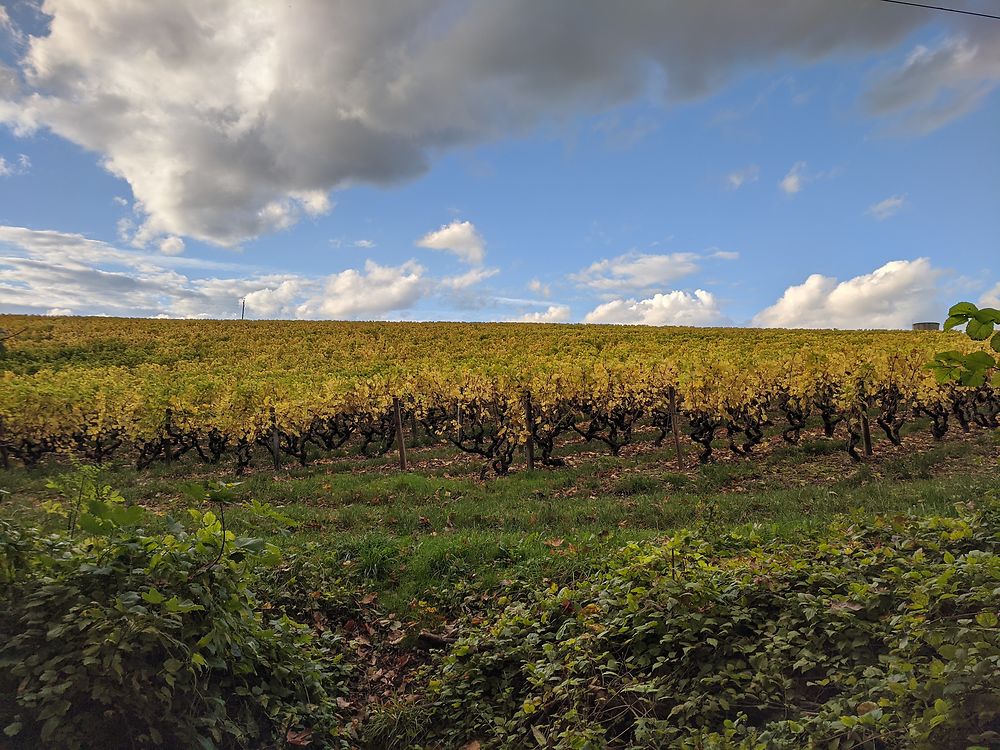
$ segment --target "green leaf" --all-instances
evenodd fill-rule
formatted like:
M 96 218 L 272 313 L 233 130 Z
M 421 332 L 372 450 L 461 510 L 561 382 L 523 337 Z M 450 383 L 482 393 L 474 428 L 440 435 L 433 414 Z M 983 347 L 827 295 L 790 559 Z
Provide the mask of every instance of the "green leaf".
M 143 519 L 144 512 L 141 506 L 135 505 L 123 506 L 125 505 L 116 505 L 109 511 L 108 516 L 110 520 L 120 527 L 130 526 L 134 526 L 140 523 Z
M 175 613 L 184 613 L 196 610 L 203 610 L 202 606 L 186 600 L 182 601 L 176 596 L 174 596 L 163 602 L 163 606 L 168 612 Z
M 970 354 L 965 357 L 965 366 L 970 369 L 982 369 L 996 367 L 996 359 L 984 351 L 978 351 Z
M 84 531 L 95 536 L 104 535 L 108 533 L 107 525 L 102 520 L 89 513 L 82 513 L 77 522 L 78 526 Z
M 547 740 L 543 732 L 539 728 L 538 726 L 532 726 L 532 733 L 536 741 L 541 748 L 547 746 Z
M 166 597 L 156 589 L 150 589 L 142 594 L 143 600 L 151 604 L 159 604 L 165 601 Z
M 961 302 L 952 306 L 949 310 L 949 316 L 957 316 L 961 315 L 973 317 L 978 310 L 977 306 L 968 302 Z
M 944 322 L 943 328 L 945 331 L 950 330 L 955 327 L 963 324 L 969 319 L 965 316 L 957 315 L 952 315 Z
M 978 310 L 974 317 L 979 323 L 986 323 L 990 322 L 995 323 L 1000 323 L 1000 311 L 995 308 L 990 308 L 989 307 Z
M 971 339 L 979 341 L 984 340 L 994 333 L 994 324 L 992 321 L 986 322 L 981 322 L 976 319 L 970 319 L 966 328 L 966 333 Z
M 207 666 L 207 662 L 203 656 L 200 653 L 196 652 L 192 654 L 191 660 L 193 664 L 200 666 Z
M 190 482 L 186 483 L 182 483 L 177 487 L 182 493 L 195 502 L 204 502 L 208 497 L 208 489 L 203 483 L 195 482 Z
M 982 612 L 976 615 L 975 619 L 978 624 L 983 627 L 990 628 L 996 627 L 1000 621 L 996 613 L 992 612 Z
M 952 350 L 938 353 L 935 356 L 935 360 L 944 363 L 960 363 L 964 361 L 965 355 L 962 351 Z
M 169 658 L 163 663 L 164 669 L 168 672 L 173 673 L 177 672 L 181 669 L 183 665 L 180 661 L 174 658 Z
M 996 352 L 1000 352 L 1000 331 L 992 337 L 990 344 L 991 348 Z
M 18 734 L 21 730 L 23 725 L 20 721 L 15 721 L 8 725 L 4 729 L 4 734 L 9 737 L 12 737 Z
M 965 386 L 976 388 L 983 386 L 985 384 L 987 376 L 987 369 L 978 369 L 968 370 L 960 376 L 960 383 Z

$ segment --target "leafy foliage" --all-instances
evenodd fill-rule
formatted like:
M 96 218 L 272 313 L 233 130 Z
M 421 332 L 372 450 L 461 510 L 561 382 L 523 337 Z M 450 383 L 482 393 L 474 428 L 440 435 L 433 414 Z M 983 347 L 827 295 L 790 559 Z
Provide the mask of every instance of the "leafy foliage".
M 58 484 L 72 496 L 84 497 L 76 526 L 89 536 L 75 540 L 65 531 L 49 534 L 0 523 L 0 727 L 17 747 L 97 748 L 187 747 L 196 748 L 274 747 L 290 736 L 310 739 L 312 747 L 339 746 L 341 731 L 334 698 L 341 693 L 346 675 L 336 636 L 314 639 L 307 629 L 285 617 L 265 623 L 246 583 L 252 566 L 272 563 L 275 549 L 258 540 L 236 537 L 214 512 L 191 511 L 189 526 L 170 521 L 168 534 L 152 536 L 135 524 L 143 521 L 140 509 L 121 504 L 87 472 Z M 225 488 L 207 488 L 205 495 L 214 502 L 225 496 Z
M 997 362 L 995 357 L 985 351 L 976 351 L 969 353 L 958 351 L 946 351 L 936 355 L 930 367 L 939 383 L 957 382 L 964 386 L 980 387 L 989 381 L 993 387 L 1000 387 L 1000 373 L 997 369 Z M 977 308 L 973 303 L 961 302 L 949 309 L 949 316 L 944 325 L 946 331 L 964 324 L 967 336 L 974 341 L 990 340 L 990 346 L 994 352 L 1000 352 L 1000 331 L 994 332 L 995 326 L 1000 324 L 1000 310 L 993 308 Z
M 511 602 L 495 621 L 470 630 L 425 677 L 424 690 L 415 704 L 402 704 L 373 723 L 371 747 L 483 747 L 614 748 L 929 748 L 994 747 L 1000 740 L 1000 625 L 995 597 L 1000 585 L 1000 507 L 993 500 L 978 509 L 962 504 L 958 518 L 886 518 L 869 525 L 834 528 L 828 536 L 806 544 L 762 547 L 752 536 L 727 535 L 714 544 L 688 532 L 658 544 L 632 544 L 600 574 L 568 587 L 544 586 L 525 600 Z

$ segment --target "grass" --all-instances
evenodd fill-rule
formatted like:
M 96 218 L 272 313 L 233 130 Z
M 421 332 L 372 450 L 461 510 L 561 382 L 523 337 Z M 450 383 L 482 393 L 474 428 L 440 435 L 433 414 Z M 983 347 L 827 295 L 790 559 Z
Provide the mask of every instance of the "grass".
M 612 549 L 631 541 L 666 535 L 677 528 L 698 526 L 711 532 L 750 528 L 764 538 L 792 538 L 813 532 L 843 514 L 950 513 L 955 503 L 1000 489 L 996 466 L 999 450 L 994 436 L 980 432 L 896 449 L 883 440 L 872 463 L 851 464 L 838 441 L 810 435 L 793 447 L 775 438 L 756 457 L 736 460 L 720 450 L 717 464 L 677 467 L 670 450 L 654 449 L 647 439 L 623 457 L 586 453 L 577 464 L 551 470 L 519 471 L 498 480 L 478 481 L 474 465 L 439 464 L 452 454 L 436 446 L 412 451 L 418 469 L 407 474 L 392 470 L 392 457 L 375 459 L 337 458 L 327 463 L 269 471 L 259 470 L 243 478 L 235 493 L 243 500 L 270 504 L 278 513 L 261 515 L 243 502 L 226 511 L 232 529 L 266 537 L 287 551 L 313 555 L 325 566 L 336 567 L 349 583 L 376 593 L 385 612 L 408 612 L 415 601 L 430 601 L 443 610 L 461 605 L 454 598 L 455 587 L 493 588 L 508 579 L 570 578 L 600 561 Z M 128 466 L 108 465 L 103 478 L 127 498 L 164 516 L 177 513 L 190 504 L 178 487 L 181 482 L 201 479 L 232 480 L 222 469 L 185 461 L 139 472 Z M 66 465 L 50 464 L 31 472 L 18 469 L 0 473 L 1 502 L 6 514 L 40 515 L 39 503 L 55 495 L 45 482 Z

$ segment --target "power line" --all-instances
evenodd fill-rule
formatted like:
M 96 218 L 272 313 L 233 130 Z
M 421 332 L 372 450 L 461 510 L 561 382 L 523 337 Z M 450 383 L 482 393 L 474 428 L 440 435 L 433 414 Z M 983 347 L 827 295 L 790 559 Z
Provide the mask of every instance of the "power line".
M 941 11 L 992 19 L 996 20 L 1000 20 L 1000 15 L 994 15 L 978 12 L 941 6 L 928 5 L 907 0 L 880 0 L 883 2 Z

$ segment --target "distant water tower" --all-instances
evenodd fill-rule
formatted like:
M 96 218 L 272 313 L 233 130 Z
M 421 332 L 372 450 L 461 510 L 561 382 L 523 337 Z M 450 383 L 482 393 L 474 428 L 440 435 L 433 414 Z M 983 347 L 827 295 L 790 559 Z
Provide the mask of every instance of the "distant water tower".
M 917 322 L 912 324 L 912 330 L 917 331 L 940 331 L 940 324 L 936 322 Z

